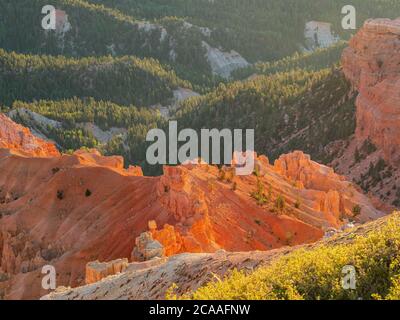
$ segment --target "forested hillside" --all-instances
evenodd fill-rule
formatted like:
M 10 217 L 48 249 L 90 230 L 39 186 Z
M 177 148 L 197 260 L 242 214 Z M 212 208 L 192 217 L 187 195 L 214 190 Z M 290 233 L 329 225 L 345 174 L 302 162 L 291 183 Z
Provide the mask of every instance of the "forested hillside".
M 233 77 L 238 80 L 240 80 L 250 76 L 259 75 L 266 75 L 288 71 L 298 68 L 314 71 L 318 71 L 320 69 L 331 67 L 335 65 L 339 62 L 343 49 L 347 46 L 347 42 L 342 41 L 327 48 L 319 48 L 313 52 L 297 53 L 279 60 L 264 62 L 258 62 L 246 68 L 239 69 L 233 72 Z
M 319 0 L 317 6 L 314 0 L 218 0 L 214 1 L 206 0 L 150 0 L 146 1 L 138 0 L 91 0 L 94 2 L 118 9 L 128 14 L 147 19 L 160 19 L 167 16 L 175 16 L 187 19 L 190 23 L 213 30 L 210 42 L 215 45 L 220 45 L 227 49 L 235 49 L 251 62 L 276 59 L 293 54 L 304 40 L 304 28 L 307 21 L 313 20 L 331 22 L 334 26 L 334 31 L 346 40 L 355 31 L 344 31 L 341 27 L 341 8 L 346 5 L 351 4 L 357 8 L 358 28 L 367 18 L 378 17 L 397 17 L 397 13 L 400 12 L 400 3 L 396 0 L 374 0 L 370 1 L 356 0 L 350 3 L 345 0 Z
M 166 119 L 157 111 L 145 109 L 150 106 L 167 106 L 173 103 L 174 91 L 181 87 L 196 90 L 204 95 L 183 101 L 171 118 L 177 118 L 180 128 L 256 128 L 256 150 L 273 158 L 284 152 L 299 149 L 311 154 L 314 159 L 326 162 L 332 159 L 325 147 L 331 142 L 349 137 L 354 131 L 354 100 L 338 65 L 342 50 L 347 45 L 344 41 L 328 48 L 303 53 L 299 52 L 304 40 L 304 29 L 306 21 L 315 20 L 330 22 L 344 40 L 351 32 L 340 31 L 341 8 L 345 3 L 340 0 L 322 0 L 317 7 L 311 0 L 260 1 L 152 0 L 54 0 L 52 4 L 66 12 L 71 28 L 60 32 L 46 32 L 41 27 L 41 7 L 48 3 L 43 0 L 21 0 L 15 3 L 0 2 L 0 103 L 7 112 L 14 110 L 14 119 L 36 129 L 43 135 L 56 141 L 62 150 L 96 146 L 108 154 L 120 154 L 125 156 L 127 163 L 142 164 L 146 173 L 156 173 L 160 168 L 150 168 L 144 162 L 145 157 L 144 138 L 150 127 L 166 127 Z M 213 75 L 207 56 L 205 41 L 216 50 L 235 50 L 253 64 L 232 72 L 234 82 Z M 398 1 L 388 0 L 357 1 L 353 4 L 357 7 L 358 25 L 369 16 L 393 17 L 399 5 Z M 60 125 L 49 129 L 39 122 L 36 115 L 42 115 L 50 120 L 56 120 Z M 22 109 L 31 110 L 34 114 L 17 111 Z M 88 123 L 97 127 L 90 129 Z
M 93 57 L 77 59 L 60 56 L 29 55 L 17 54 L 13 52 L 9 53 L 0 48 L 0 85 L 2 89 L 0 93 L 0 99 L 4 104 L 9 105 L 15 100 L 31 101 L 41 99 L 48 99 L 55 100 L 75 97 L 92 97 L 98 100 L 106 100 L 122 104 L 133 104 L 141 106 L 147 106 L 158 103 L 166 103 L 173 95 L 173 90 L 179 87 L 191 88 L 190 83 L 179 79 L 173 71 L 164 69 L 155 59 L 142 59 L 127 56 L 118 58 L 114 58 L 110 56 L 102 57 Z
M 146 133 L 152 128 L 165 127 L 165 119 L 157 112 L 144 108 L 138 108 L 134 106 L 121 106 L 110 102 L 96 101 L 92 98 L 88 99 L 74 99 L 56 101 L 48 100 L 42 100 L 32 103 L 27 103 L 20 101 L 14 102 L 11 108 L 4 110 L 16 121 L 32 129 L 37 133 L 55 141 L 63 152 L 73 151 L 84 147 L 89 148 L 96 147 L 106 155 L 122 155 L 128 165 L 133 164 L 142 166 L 147 174 L 159 174 L 161 167 L 151 167 L 145 162 L 147 145 L 146 140 Z M 38 115 L 46 117 L 39 119 Z
M 41 10 L 43 6 L 49 4 L 47 0 L 20 0 L 16 2 L 0 2 L 0 47 L 10 51 L 39 54 L 60 54 L 73 57 L 113 55 L 134 55 L 138 57 L 151 57 L 171 66 L 181 78 L 187 79 L 199 86 L 198 90 L 212 86 L 221 79 L 212 74 L 203 42 L 227 52 L 235 50 L 250 62 L 267 61 L 279 59 L 299 51 L 304 43 L 304 31 L 306 22 L 312 20 L 332 22 L 334 31 L 346 40 L 354 31 L 344 31 L 340 26 L 342 16 L 341 8 L 348 3 L 343 0 L 320 0 L 317 7 L 311 0 L 250 0 L 244 1 L 224 0 L 220 1 L 198 0 L 119 0 L 54 0 L 51 4 L 62 10 L 66 11 L 71 28 L 63 33 L 44 32 L 40 22 L 43 17 Z M 368 17 L 394 17 L 400 10 L 400 3 L 396 0 L 357 0 L 352 3 L 357 8 L 358 28 Z
M 158 112 L 142 107 L 160 102 L 165 104 L 171 100 L 172 91 L 179 86 L 191 87 L 189 82 L 178 79 L 174 72 L 165 70 L 156 60 L 131 57 L 70 58 L 9 53 L 2 50 L 0 56 L 2 72 L 0 76 L 1 86 L 6 89 L 1 93 L 7 111 L 14 110 L 12 114 L 14 120 L 34 129 L 54 141 L 65 151 L 78 149 L 82 147 L 97 147 L 106 154 L 118 154 L 124 156 L 127 164 L 140 164 L 146 174 L 160 174 L 161 167 L 150 167 L 145 160 L 147 144 L 144 140 L 149 129 L 159 127 L 168 132 L 166 119 Z M 272 63 L 258 64 L 243 73 L 260 74 L 250 80 L 221 84 L 208 94 L 183 101 L 172 118 L 177 119 L 180 128 L 193 128 L 198 130 L 202 128 L 256 128 L 256 151 L 274 158 L 282 153 L 299 149 L 311 154 L 317 160 L 328 162 L 331 158 L 323 147 L 333 141 L 346 138 L 354 132 L 354 102 L 348 95 L 350 88 L 339 70 L 334 67 L 341 44 L 330 49 L 319 50 L 310 54 L 295 55 Z M 48 126 L 38 122 L 35 116 L 21 111 L 26 109 L 58 122 L 58 126 Z M 113 128 L 122 129 L 111 133 L 106 140 L 85 126 L 90 122 L 106 132 Z M 321 66 L 332 66 L 326 69 Z
M 313 158 L 326 163 L 331 160 L 331 155 L 324 147 L 335 140 L 347 138 L 354 133 L 355 123 L 354 99 L 349 96 L 350 87 L 338 69 L 325 69 L 315 72 L 297 69 L 290 72 L 278 73 L 272 76 L 261 76 L 253 80 L 225 85 L 221 85 L 213 92 L 205 96 L 192 98 L 184 102 L 173 118 L 177 119 L 180 129 L 222 128 L 255 128 L 255 143 L 256 151 L 273 159 L 283 153 L 298 149 L 311 154 Z M 15 120 L 35 129 L 55 141 L 65 150 L 96 146 L 108 154 L 122 154 L 128 163 L 141 165 L 147 174 L 159 174 L 161 168 L 149 166 L 145 161 L 147 143 L 144 140 L 149 129 L 159 127 L 168 132 L 167 122 L 159 113 L 143 108 L 137 108 L 133 106 L 122 106 L 109 102 L 98 102 L 93 99 L 73 99 L 58 101 L 42 101 L 31 103 L 15 102 L 12 106 L 12 110 L 28 109 L 47 118 L 60 122 L 61 126 L 51 128 L 41 125 L 24 113 L 13 114 Z M 122 134 L 116 134 L 106 141 L 99 140 L 90 131 L 83 129 L 81 125 L 87 123 L 93 123 L 105 132 L 113 127 L 125 129 Z
M 197 129 L 215 127 L 220 129 L 227 128 L 255 128 L 255 147 L 257 152 L 269 155 L 272 159 L 288 151 L 299 149 L 312 155 L 314 159 L 324 162 L 329 161 L 329 156 L 324 149 L 326 145 L 335 140 L 348 138 L 355 130 L 355 118 L 354 99 L 350 95 L 350 86 L 339 70 L 332 68 L 315 71 L 309 71 L 302 69 L 297 69 L 268 76 L 260 76 L 252 80 L 237 82 L 227 85 L 221 85 L 213 92 L 203 97 L 190 99 L 183 104 L 181 109 L 177 111 L 176 116 L 181 127 L 189 127 Z
M 61 55 L 73 57 L 115 55 L 114 56 L 132 55 L 142 58 L 146 57 L 156 59 L 165 64 L 171 65 L 181 74 L 202 84 L 212 81 L 211 76 L 211 71 L 205 56 L 205 50 L 201 45 L 201 34 L 199 30 L 187 29 L 182 26 L 183 20 L 171 18 L 165 19 L 163 25 L 141 21 L 130 15 L 124 14 L 117 10 L 82 0 L 55 0 L 51 3 L 58 9 L 63 10 L 67 13 L 70 27 L 67 31 L 59 32 L 47 32 L 42 29 L 41 22 L 44 15 L 41 13 L 42 7 L 49 3 L 45 0 L 21 0 L 17 2 L 0 2 L 0 48 L 23 53 Z

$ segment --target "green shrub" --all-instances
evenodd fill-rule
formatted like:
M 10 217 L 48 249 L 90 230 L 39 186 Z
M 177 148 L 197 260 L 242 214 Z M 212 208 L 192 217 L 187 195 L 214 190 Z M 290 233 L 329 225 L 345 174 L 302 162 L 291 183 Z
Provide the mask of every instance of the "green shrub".
M 285 199 L 281 196 L 283 195 L 279 195 L 275 202 L 275 207 L 278 211 L 279 212 L 283 212 L 283 211 L 285 208 L 286 204 Z
M 257 179 L 257 190 L 251 193 L 251 197 L 253 197 L 257 202 L 257 204 L 261 206 L 267 203 L 268 200 L 264 192 L 264 185 L 260 179 L 258 177 Z
M 62 190 L 58 190 L 57 193 L 57 198 L 60 200 L 64 199 L 64 192 Z
M 352 210 L 352 212 L 354 216 L 355 217 L 361 214 L 362 209 L 361 208 L 359 205 L 355 205 Z
M 377 224 L 373 230 L 365 234 L 354 236 L 351 242 L 318 246 L 311 249 L 299 249 L 287 255 L 276 259 L 269 265 L 258 269 L 250 274 L 235 270 L 222 281 L 213 281 L 195 291 L 178 298 L 171 293 L 166 298 L 193 299 L 197 300 L 210 299 L 222 300 L 231 299 L 304 299 L 309 300 L 332 299 L 400 299 L 400 213 L 395 213 L 382 224 Z M 343 267 L 348 265 L 354 266 L 356 273 L 356 290 L 345 290 L 341 284 Z

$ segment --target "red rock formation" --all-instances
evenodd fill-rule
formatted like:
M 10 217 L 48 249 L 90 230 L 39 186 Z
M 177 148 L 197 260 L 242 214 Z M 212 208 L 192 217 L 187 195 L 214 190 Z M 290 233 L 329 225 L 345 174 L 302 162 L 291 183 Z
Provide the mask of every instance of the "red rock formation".
M 141 167 L 137 166 L 129 166 L 128 170 L 131 175 L 139 176 L 143 176 L 143 172 Z
M 129 264 L 125 271 L 117 275 L 89 285 L 75 288 L 58 287 L 56 291 L 41 298 L 43 300 L 97 300 L 101 299 L 112 300 L 164 300 L 170 288 L 174 285 L 173 293 L 179 296 L 195 290 L 217 278 L 222 279 L 234 269 L 247 272 L 268 265 L 300 248 L 285 247 L 278 249 L 266 251 L 230 252 L 219 250 L 214 253 L 200 253 L 182 254 L 167 258 L 146 262 Z M 386 217 L 341 233 L 340 237 L 326 238 L 315 243 L 300 246 L 302 250 L 313 250 L 322 246 L 337 246 L 341 244 L 345 245 L 351 243 L 357 238 L 366 236 L 372 231 L 379 229 L 388 221 Z
M 357 124 L 356 137 L 360 142 L 370 138 L 384 153 L 385 160 L 398 165 L 400 160 L 400 153 L 398 149 L 400 142 L 400 58 L 400 19 L 395 20 L 383 19 L 367 20 L 364 26 L 350 41 L 350 46 L 344 50 L 342 58 L 343 70 L 346 76 L 360 93 L 357 99 Z
M 346 181 L 345 177 L 339 175 L 334 172 L 332 168 L 319 164 L 311 160 L 309 156 L 299 151 L 290 154 L 281 156 L 274 164 L 274 170 L 285 176 L 291 181 L 301 188 L 305 188 L 305 193 L 310 194 L 310 198 L 314 199 L 313 209 L 324 214 L 324 220 L 329 221 L 333 226 L 337 227 L 340 223 L 341 218 L 351 218 L 353 214 L 353 208 L 358 205 L 362 208 L 361 213 L 357 218 L 360 222 L 365 222 L 371 219 L 375 219 L 380 216 L 379 212 L 371 205 L 370 200 L 360 192 L 356 186 Z M 310 193 L 310 190 L 315 191 Z
M 22 155 L 37 157 L 51 157 L 60 155 L 56 148 L 54 144 L 47 142 L 32 135 L 29 129 L 15 123 L 6 116 L 0 113 L 0 149 L 8 149 L 14 152 L 17 152 Z
M 164 248 L 159 241 L 155 240 L 150 232 L 143 232 L 136 238 L 135 242 L 135 246 L 133 250 L 130 258 L 134 261 L 140 262 L 153 260 L 155 258 L 160 258 L 164 257 Z
M 175 229 L 173 225 L 165 224 L 161 230 L 157 230 L 157 225 L 154 220 L 149 222 L 149 229 L 154 239 L 158 241 L 163 244 L 164 248 L 164 254 L 167 256 L 171 256 L 176 253 L 185 251 L 182 236 Z
M 205 165 L 192 165 L 164 168 L 164 175 L 160 177 L 143 177 L 135 170 L 124 170 L 121 157 L 103 157 L 96 151 L 79 151 L 74 154 L 42 158 L 35 157 L 37 150 L 30 157 L 3 149 L 0 154 L 0 274 L 6 274 L 7 279 L 1 283 L 6 298 L 36 298 L 48 293 L 41 288 L 41 267 L 51 263 L 57 270 L 57 285 L 75 286 L 85 284 L 85 265 L 92 260 L 107 261 L 129 257 L 135 244 L 135 238 L 149 230 L 154 238 L 164 246 L 165 254 L 170 255 L 182 252 L 214 252 L 222 248 L 231 251 L 265 250 L 315 241 L 323 236 L 324 228 L 341 225 L 338 208 L 350 209 L 353 203 L 361 203 L 363 211 L 359 219 L 369 219 L 379 215 L 365 197 L 329 169 L 312 162 L 307 156 L 297 152 L 283 157 L 272 167 L 266 157 L 257 158 L 258 176 L 223 177 L 217 167 Z M 251 195 L 262 185 L 268 202 L 261 206 Z M 277 210 L 274 203 L 280 195 L 285 201 L 286 207 Z M 21 149 L 31 150 L 21 141 Z M 341 214 L 352 216 L 351 212 L 344 210 Z

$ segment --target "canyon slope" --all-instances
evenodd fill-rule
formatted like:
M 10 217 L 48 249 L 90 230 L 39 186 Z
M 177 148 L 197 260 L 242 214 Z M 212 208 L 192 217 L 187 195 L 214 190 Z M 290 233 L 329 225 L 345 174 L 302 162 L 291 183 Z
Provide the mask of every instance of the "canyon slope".
M 343 71 L 359 93 L 356 103 L 357 107 L 357 122 L 356 139 L 363 140 L 370 138 L 375 145 L 383 150 L 385 159 L 398 165 L 400 153 L 398 151 L 400 132 L 399 122 L 400 110 L 400 55 L 400 18 L 396 20 L 382 19 L 368 20 L 355 37 L 351 39 L 349 47 L 344 50 L 342 59 Z
M 58 153 L 54 146 L 40 139 L 32 137 L 30 131 L 15 124 L 4 116 L 0 117 L 0 131 L 0 232 L 0 293 L 3 298 L 27 299 L 36 298 L 48 293 L 41 288 L 42 270 L 43 265 L 53 265 L 57 272 L 57 285 L 75 287 L 85 284 L 85 266 L 92 261 L 109 261 L 130 257 L 135 245 L 135 239 L 147 231 L 160 243 L 166 256 L 184 253 L 211 253 L 223 249 L 229 251 L 267 250 L 313 242 L 322 238 L 327 230 L 341 227 L 351 220 L 362 223 L 381 217 L 383 213 L 375 209 L 370 199 L 363 195 L 357 187 L 329 168 L 312 161 L 310 157 L 299 151 L 284 155 L 271 165 L 265 156 L 257 157 L 255 174 L 248 176 L 235 176 L 231 167 L 220 167 L 205 165 L 187 165 L 175 167 L 164 167 L 164 175 L 157 177 L 144 177 L 139 167 L 124 168 L 122 156 L 105 157 L 95 150 L 80 150 L 70 155 Z M 19 136 L 18 145 L 9 143 L 13 135 Z
M 342 57 L 343 72 L 358 94 L 356 102 L 356 116 L 357 122 L 355 135 L 343 155 L 331 163 L 337 170 L 355 181 L 366 191 L 379 196 L 383 202 L 400 207 L 400 191 L 398 187 L 400 182 L 400 155 L 398 147 L 400 143 L 400 60 L 400 18 L 395 20 L 383 19 L 376 19 L 368 20 L 360 30 L 351 40 L 348 47 L 344 51 Z
M 156 261 L 151 264 L 145 263 L 129 263 L 124 271 L 108 277 L 100 281 L 76 288 L 61 287 L 40 299 L 45 300 L 137 300 L 158 299 L 162 300 L 167 297 L 171 298 L 192 292 L 210 282 L 220 281 L 234 269 L 250 274 L 259 268 L 266 267 L 272 264 L 281 258 L 287 257 L 296 251 L 311 251 L 322 247 L 335 249 L 335 247 L 345 244 L 351 244 L 358 238 L 366 237 L 372 232 L 376 231 L 390 223 L 392 215 L 377 220 L 349 230 L 335 237 L 319 241 L 315 243 L 264 251 L 240 252 L 227 252 L 223 250 L 212 253 L 182 254 Z M 398 214 L 393 216 L 399 218 Z M 395 245 L 391 243 L 389 247 Z

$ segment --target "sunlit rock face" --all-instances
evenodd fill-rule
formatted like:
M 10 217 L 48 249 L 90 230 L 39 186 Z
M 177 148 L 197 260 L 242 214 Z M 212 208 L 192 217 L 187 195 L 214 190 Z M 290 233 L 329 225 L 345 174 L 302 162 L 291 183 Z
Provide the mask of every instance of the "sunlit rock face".
M 400 19 L 395 20 L 383 19 L 368 20 L 356 35 L 351 39 L 349 47 L 345 49 L 342 58 L 343 71 L 359 93 L 357 100 L 357 123 L 356 138 L 361 141 L 368 138 L 384 152 L 385 160 L 398 165 L 400 158 L 399 146 L 400 142 L 400 25 Z
M 5 115 L 0 113 L 0 149 L 8 149 L 11 151 L 21 154 L 34 157 L 51 157 L 60 155 L 54 144 L 43 140 L 36 137 L 31 133 L 29 129 L 15 123 Z
M 89 284 L 97 282 L 111 275 L 115 275 L 124 271 L 125 271 L 128 265 L 128 259 L 124 258 L 125 259 L 119 259 L 108 262 L 101 262 L 97 261 L 91 262 L 86 265 L 86 275 L 85 280 L 86 284 Z
M 257 173 L 246 176 L 235 176 L 231 166 L 221 168 L 205 164 L 189 164 L 173 167 L 165 166 L 161 177 L 145 177 L 137 166 L 125 169 L 122 156 L 103 157 L 97 150 L 80 150 L 71 155 L 60 155 L 54 146 L 31 135 L 28 130 L 1 115 L 0 120 L 0 223 L 0 276 L 7 279 L 1 282 L 0 290 L 5 298 L 26 299 L 39 297 L 47 293 L 41 286 L 42 267 L 51 264 L 57 269 L 57 285 L 75 287 L 123 271 L 127 260 L 105 264 L 101 262 L 125 259 L 155 263 L 167 257 L 186 252 L 197 253 L 216 252 L 222 249 L 233 252 L 238 251 L 267 250 L 313 242 L 322 238 L 326 229 L 331 227 L 338 228 L 348 219 L 365 222 L 382 215 L 356 187 L 328 167 L 320 165 L 301 152 L 284 155 L 272 165 L 264 155 L 255 158 Z M 361 214 L 354 218 L 352 209 L 357 203 L 361 208 Z M 282 204 L 277 207 L 278 198 Z

